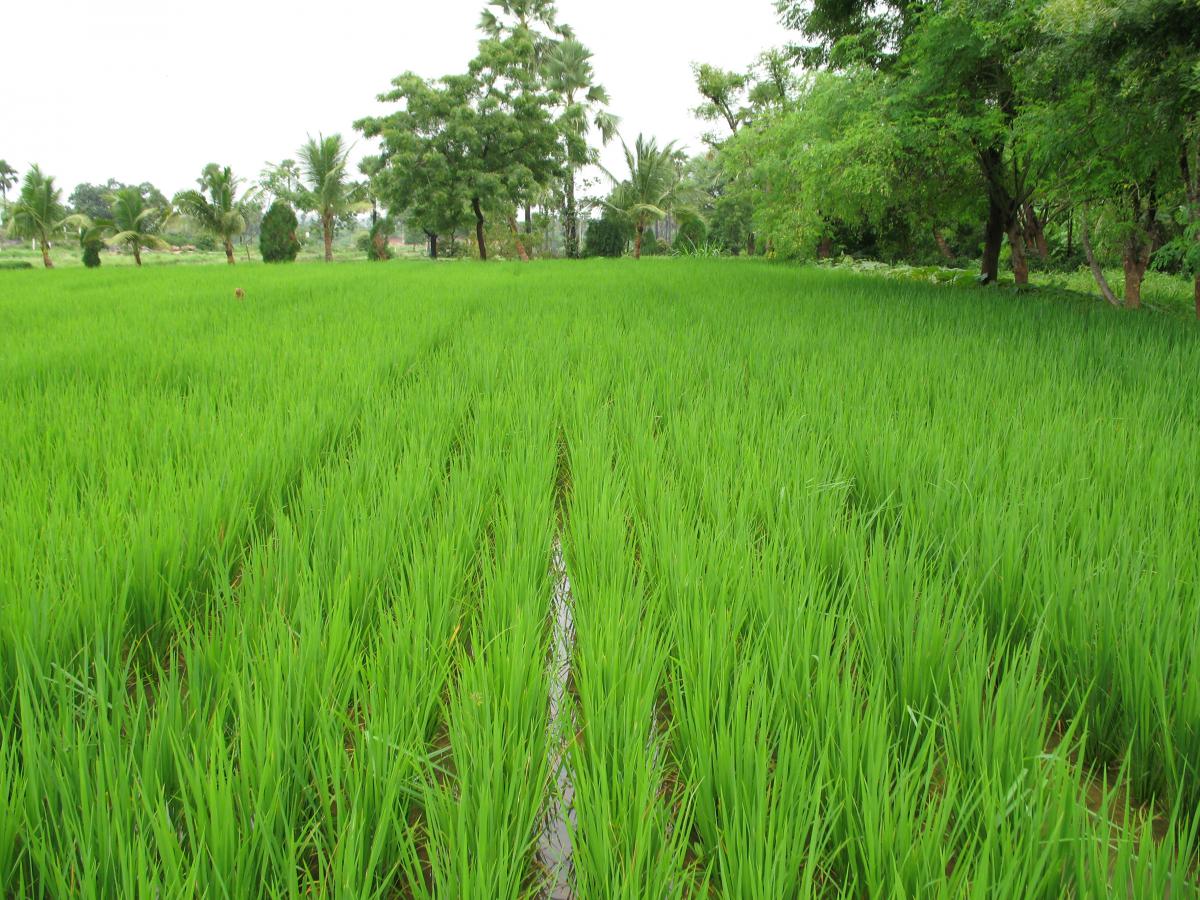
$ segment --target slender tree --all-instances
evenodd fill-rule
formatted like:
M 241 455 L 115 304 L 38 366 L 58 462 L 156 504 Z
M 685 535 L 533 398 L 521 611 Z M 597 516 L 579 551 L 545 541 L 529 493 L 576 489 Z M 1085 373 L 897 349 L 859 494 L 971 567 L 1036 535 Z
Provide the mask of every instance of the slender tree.
M 166 214 L 165 210 L 149 204 L 140 189 L 136 187 L 125 187 L 112 194 L 109 199 L 114 214 L 110 224 L 111 232 L 105 239 L 109 246 L 125 247 L 132 251 L 136 266 L 142 266 L 141 253 L 142 249 L 167 249 L 170 245 L 156 233 Z
M 245 230 L 246 222 L 237 200 L 238 179 L 234 177 L 230 168 L 210 163 L 204 170 L 198 181 L 200 189 L 180 192 L 174 197 L 174 204 L 182 217 L 222 240 L 229 265 L 235 264 L 233 239 Z
M 61 190 L 55 187 L 53 177 L 44 174 L 35 163 L 25 175 L 18 197 L 9 212 L 9 231 L 20 238 L 36 241 L 40 248 L 45 268 L 54 268 L 49 253 L 52 236 L 63 227 L 66 216 L 66 211 L 61 201 Z
M 324 258 L 327 263 L 333 261 L 332 246 L 335 221 L 339 217 L 370 206 L 355 199 L 352 186 L 347 177 L 347 164 L 349 149 L 340 134 L 325 136 L 319 134 L 315 139 L 310 136 L 298 152 L 300 169 L 306 182 L 299 196 L 299 204 L 302 208 L 316 213 L 321 221 L 324 244 Z
M 288 203 L 295 203 L 300 192 L 302 172 L 295 160 L 285 159 L 275 164 L 268 164 L 260 173 L 258 184 L 261 192 L 266 195 L 271 201 L 282 200 Z
M 475 109 L 483 145 L 483 172 L 488 182 L 477 183 L 471 206 L 476 216 L 477 236 L 481 234 L 485 215 L 490 210 L 506 218 L 520 259 L 529 257 L 516 226 L 516 210 L 525 208 L 527 234 L 532 230 L 532 205 L 561 174 L 564 162 L 553 112 L 557 99 L 547 83 L 544 64 L 559 38 L 572 36 L 570 29 L 556 24 L 557 12 L 552 0 L 493 0 L 484 12 L 480 27 L 485 36 L 467 70 L 478 88 Z
M 0 202 L 7 206 L 7 192 L 17 184 L 17 170 L 14 168 L 5 160 L 0 159 Z
M 590 51 L 576 39 L 568 38 L 553 46 L 545 56 L 545 70 L 550 88 L 561 97 L 562 107 L 557 123 L 565 145 L 566 171 L 564 189 L 564 230 L 566 255 L 575 259 L 580 255 L 578 206 L 576 198 L 576 174 L 579 167 L 596 161 L 597 153 L 587 140 L 590 129 L 594 127 L 605 145 L 615 136 L 618 120 L 606 108 L 610 98 L 604 88 L 595 82 Z
M 634 258 L 640 260 L 645 227 L 666 216 L 674 206 L 676 193 L 679 183 L 678 157 L 674 141 L 659 149 L 655 139 L 639 135 L 632 150 L 622 141 L 624 155 L 629 174 L 624 181 L 604 170 L 615 185 L 614 192 L 605 205 L 629 218 L 634 227 Z

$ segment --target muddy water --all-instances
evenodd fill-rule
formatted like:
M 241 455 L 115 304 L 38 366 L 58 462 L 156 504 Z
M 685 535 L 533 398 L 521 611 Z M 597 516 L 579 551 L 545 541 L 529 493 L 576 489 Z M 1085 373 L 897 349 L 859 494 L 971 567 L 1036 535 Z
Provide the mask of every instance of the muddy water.
M 566 568 L 560 539 L 556 535 L 552 549 L 552 568 L 554 583 L 552 599 L 553 629 L 549 699 L 550 725 L 550 768 L 554 775 L 556 787 L 549 799 L 547 815 L 539 842 L 538 855 L 549 877 L 549 885 L 545 896 L 551 900 L 571 900 L 574 896 L 572 889 L 572 859 L 571 830 L 576 822 L 573 804 L 574 789 L 567 757 L 567 742 L 575 733 L 572 708 L 566 698 L 574 639 L 574 625 L 570 581 Z

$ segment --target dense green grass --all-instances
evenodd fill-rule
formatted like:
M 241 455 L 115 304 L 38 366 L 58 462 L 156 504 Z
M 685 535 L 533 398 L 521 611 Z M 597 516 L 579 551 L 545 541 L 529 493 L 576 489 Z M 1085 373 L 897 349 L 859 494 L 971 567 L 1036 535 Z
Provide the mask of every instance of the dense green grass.
M 1193 896 L 1200 800 L 1200 345 L 1192 323 L 1042 297 L 932 286 L 748 262 L 648 260 L 517 265 L 316 265 L 0 273 L 0 892 L 21 896 L 534 896 L 546 883 L 536 846 L 558 780 L 551 764 L 562 742 L 574 792 L 572 881 L 578 896 Z M 555 536 L 571 577 L 574 635 L 566 717 L 550 717 Z

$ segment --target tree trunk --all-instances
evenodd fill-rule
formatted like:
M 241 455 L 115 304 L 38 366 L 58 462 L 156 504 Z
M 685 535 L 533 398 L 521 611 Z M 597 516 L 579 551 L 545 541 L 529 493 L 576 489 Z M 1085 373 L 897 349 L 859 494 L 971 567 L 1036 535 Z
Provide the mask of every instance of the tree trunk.
M 1123 245 L 1122 261 L 1125 281 L 1124 299 L 1127 308 L 1136 309 L 1141 307 L 1141 288 L 1152 255 L 1158 244 L 1159 233 L 1157 195 L 1154 174 L 1148 185 L 1147 201 L 1143 212 L 1140 189 L 1133 188 L 1130 198 L 1133 216 L 1132 227 Z
M 954 259 L 954 255 L 939 228 L 935 226 L 932 230 L 935 241 L 943 258 L 951 261 Z
M 327 214 L 322 217 L 324 252 L 324 260 L 331 263 L 333 259 L 332 251 L 333 233 L 333 221 L 331 215 Z
M 1185 138 L 1181 146 L 1180 169 L 1184 184 L 1187 201 L 1187 220 L 1190 226 L 1195 229 L 1195 240 L 1200 243 L 1200 170 L 1200 132 L 1194 141 L 1195 151 L 1195 165 L 1192 160 L 1193 149 Z M 1194 276 L 1194 297 L 1196 318 L 1200 321 L 1200 271 L 1195 271 Z M 1194 115 L 1188 119 L 1185 133 L 1196 133 L 1196 118 Z
M 988 218 L 985 226 L 983 256 L 981 262 L 981 281 L 986 284 L 993 284 L 998 280 L 999 270 L 999 258 L 1006 230 L 1005 213 L 1003 206 L 993 194 L 989 191 L 989 209 Z
M 1082 214 L 1080 232 L 1081 242 L 1090 269 L 1094 279 L 1104 298 L 1113 306 L 1119 306 L 1120 303 L 1111 289 L 1094 254 L 1090 238 L 1089 205 L 1085 202 L 1082 207 Z
M 1148 265 L 1150 254 L 1149 246 L 1139 247 L 1133 247 L 1132 241 L 1127 243 L 1123 256 L 1124 284 L 1124 303 L 1126 308 L 1137 309 L 1141 307 L 1141 299 L 1140 290 Z
M 529 262 L 529 256 L 520 236 L 517 226 L 515 216 L 509 216 L 509 225 L 512 232 L 518 256 L 522 262 Z
M 753 257 L 756 253 L 756 234 L 752 230 L 748 232 L 747 238 L 746 251 L 748 256 Z
M 425 232 L 428 240 L 428 249 L 429 257 L 434 260 L 438 259 L 438 234 L 431 232 Z
M 487 261 L 487 255 L 485 233 L 485 221 L 480 199 L 477 196 L 472 199 L 472 206 L 476 219 L 476 235 L 479 254 L 481 261 Z
M 635 242 L 634 247 L 634 260 L 640 260 L 644 228 L 645 227 L 643 222 L 639 220 L 636 226 Z
M 133 253 L 135 261 L 136 266 L 140 267 L 142 264 L 141 253 L 141 249 L 139 244 L 135 242 L 133 245 Z
M 234 249 L 232 241 L 230 237 L 226 236 L 224 239 L 224 247 L 226 254 L 228 265 L 235 265 L 235 260 Z
M 829 258 L 832 254 L 832 241 L 830 237 L 826 236 L 820 240 L 818 247 L 818 260 L 824 260 Z
M 578 210 L 575 193 L 574 167 L 569 165 L 565 187 L 565 205 L 564 238 L 566 257 L 573 259 L 580 258 Z
M 44 266 L 47 269 L 53 269 L 54 266 L 49 254 L 49 243 L 46 241 L 41 241 L 40 245 Z
M 524 208 L 524 226 L 526 235 L 531 235 L 533 231 L 532 218 L 532 210 L 531 205 L 526 204 Z
M 1034 246 L 1040 258 L 1044 261 L 1048 258 L 1049 250 L 1043 226 L 1031 202 L 1027 201 L 1024 205 L 1024 210 L 1027 227 L 1027 234 L 1032 240 Z
M 1074 213 L 1073 208 L 1068 208 L 1067 213 L 1067 233 L 1066 254 L 1068 262 L 1073 253 L 1073 239 Z
M 1019 286 L 1028 285 L 1028 265 L 1025 251 L 1024 238 L 1020 225 L 1014 216 L 1007 230 L 1007 235 L 1011 251 L 1011 264 L 1013 269 L 1015 282 Z

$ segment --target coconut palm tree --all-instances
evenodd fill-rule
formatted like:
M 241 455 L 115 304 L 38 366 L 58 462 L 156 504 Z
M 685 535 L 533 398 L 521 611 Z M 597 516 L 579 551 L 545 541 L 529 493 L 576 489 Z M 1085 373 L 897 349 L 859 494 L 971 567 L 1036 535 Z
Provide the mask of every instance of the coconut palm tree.
M 235 264 L 232 239 L 243 232 L 246 226 L 245 218 L 239 210 L 236 195 L 240 180 L 234 177 L 230 168 L 210 163 L 205 168 L 198 182 L 201 190 L 190 190 L 177 193 L 173 200 L 179 215 L 223 241 L 228 264 Z
M 316 140 L 310 136 L 298 152 L 301 171 L 307 183 L 300 196 L 300 207 L 317 213 L 321 222 L 323 231 L 325 262 L 332 262 L 332 246 L 334 226 L 337 217 L 370 208 L 370 205 L 356 199 L 353 185 L 347 180 L 347 164 L 349 148 L 338 133 L 327 137 L 319 134 Z
M 19 195 L 9 212 L 9 232 L 18 237 L 36 241 L 41 249 L 45 269 L 54 268 L 49 253 L 51 236 L 62 228 L 66 219 L 66 211 L 61 202 L 61 190 L 55 187 L 53 177 L 44 175 L 38 165 L 33 165 L 24 177 Z
M 632 150 L 621 140 L 629 175 L 628 179 L 620 180 L 604 169 L 615 186 L 612 196 L 604 205 L 629 217 L 635 228 L 634 259 L 640 259 L 645 226 L 666 216 L 674 206 L 680 178 L 677 164 L 679 156 L 674 141 L 659 149 L 654 138 L 645 139 L 640 133 Z
M 602 86 L 595 83 L 590 51 L 576 39 L 568 38 L 554 45 L 544 61 L 549 87 L 562 98 L 563 109 L 558 121 L 559 130 L 564 136 L 567 162 L 565 188 L 564 231 L 566 254 L 571 258 L 579 257 L 579 226 L 575 187 L 576 172 L 579 167 L 597 160 L 596 150 L 588 145 L 587 136 L 590 128 L 595 127 L 605 145 L 615 136 L 618 119 L 605 109 L 610 99 Z
M 17 171 L 5 160 L 0 159 L 0 203 L 7 206 L 7 192 L 16 185 L 17 181 L 16 177 Z
M 170 245 L 155 233 L 165 214 L 163 210 L 148 204 L 141 191 L 136 187 L 125 187 L 115 192 L 108 198 L 113 210 L 113 219 L 107 224 L 112 233 L 105 238 L 108 245 L 126 247 L 132 250 L 136 265 L 141 266 L 141 250 L 146 249 L 167 249 Z

